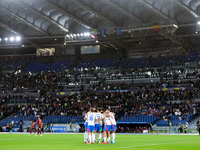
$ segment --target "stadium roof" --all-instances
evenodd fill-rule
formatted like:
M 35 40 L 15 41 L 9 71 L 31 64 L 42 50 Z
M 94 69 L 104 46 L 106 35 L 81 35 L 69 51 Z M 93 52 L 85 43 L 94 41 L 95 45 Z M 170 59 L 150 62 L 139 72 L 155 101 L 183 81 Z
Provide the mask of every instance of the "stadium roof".
M 25 39 L 27 43 L 28 43 L 35 47 L 46 46 L 56 46 L 63 45 L 64 41 L 64 36 L 67 34 L 73 34 L 90 32 L 94 29 L 99 29 L 117 27 L 122 27 L 122 30 L 134 29 L 130 27 L 141 26 L 147 24 L 156 25 L 154 24 L 176 25 L 177 28 L 169 28 L 159 33 L 160 36 L 146 33 L 150 32 L 148 28 L 143 33 L 130 30 L 129 33 L 133 32 L 136 34 L 129 36 L 125 35 L 122 37 L 123 41 L 111 42 L 113 44 L 117 44 L 127 49 L 132 47 L 134 45 L 127 45 L 128 42 L 134 41 L 134 37 L 142 37 L 141 40 L 146 38 L 142 36 L 151 36 L 158 37 L 150 40 L 161 39 L 161 36 L 172 41 L 182 46 L 183 43 L 188 43 L 188 37 L 194 44 L 199 42 L 198 36 L 200 35 L 196 31 L 196 25 L 199 20 L 200 22 L 200 0 L 0 0 L 0 31 L 0 37 L 7 37 L 17 35 L 19 35 Z M 183 45 L 187 47 L 189 45 Z

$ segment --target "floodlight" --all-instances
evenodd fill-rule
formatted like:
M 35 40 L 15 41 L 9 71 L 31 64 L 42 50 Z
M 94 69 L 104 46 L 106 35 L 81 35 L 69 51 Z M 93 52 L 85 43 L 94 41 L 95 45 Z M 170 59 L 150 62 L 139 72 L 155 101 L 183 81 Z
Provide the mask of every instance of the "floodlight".
M 8 38 L 5 38 L 5 41 L 8 41 Z
M 198 21 L 198 25 L 200 25 L 200 21 Z
M 78 33 L 77 36 L 80 36 Z
M 18 35 L 16 38 L 16 41 L 20 41 L 21 39 L 20 35 L 19 37 Z
M 83 36 L 83 33 L 79 34 L 82 36 Z
M 14 37 L 10 37 L 10 41 L 13 42 L 14 41 Z

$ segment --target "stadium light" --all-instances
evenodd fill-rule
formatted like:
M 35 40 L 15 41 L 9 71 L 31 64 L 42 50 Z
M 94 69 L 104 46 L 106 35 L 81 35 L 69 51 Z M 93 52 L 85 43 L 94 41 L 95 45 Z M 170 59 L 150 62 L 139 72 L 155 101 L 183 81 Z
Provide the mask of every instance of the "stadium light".
M 100 41 L 96 40 L 96 44 L 97 43 Z
M 20 35 L 19 37 L 18 35 L 16 38 L 16 41 L 20 41 L 21 39 Z
M 14 37 L 10 37 L 10 41 L 13 42 L 14 41 Z
M 8 41 L 8 38 L 5 38 L 5 41 Z
M 69 37 L 68 33 L 66 36 Z
M 198 25 L 200 25 L 200 21 L 198 21 Z
M 90 36 L 90 34 L 91 33 L 88 32 L 84 33 L 84 36 Z
M 76 34 L 74 34 L 74 37 L 76 37 Z
M 80 36 L 78 33 L 77 36 Z
M 1 37 L 0 40 L 1 42 Z
M 82 36 L 83 36 L 83 33 L 79 34 Z

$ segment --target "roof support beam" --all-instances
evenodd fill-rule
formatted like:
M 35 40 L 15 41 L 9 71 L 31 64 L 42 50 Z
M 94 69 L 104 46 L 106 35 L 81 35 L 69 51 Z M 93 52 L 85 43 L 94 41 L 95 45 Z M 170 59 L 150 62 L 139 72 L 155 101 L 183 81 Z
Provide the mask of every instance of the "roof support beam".
M 20 36 L 26 41 L 32 45 L 33 47 L 38 48 L 39 48 L 39 44 L 38 46 L 37 44 L 33 42 L 28 39 L 26 39 L 23 35 L 19 33 L 11 27 L 1 22 L 0 21 L 0 26 L 1 26 L 6 29 Z
M 185 4 L 178 0 L 175 0 L 176 3 L 182 7 L 189 13 L 196 18 L 199 18 L 200 17 L 195 11 L 190 8 Z
M 33 24 L 27 20 L 17 14 L 16 14 L 8 9 L 0 5 L 0 9 L 4 11 L 4 12 L 9 14 L 15 18 L 16 18 L 25 24 L 26 24 L 36 30 L 45 35 L 50 35 L 48 33 L 37 26 Z
M 164 18 L 173 22 L 174 23 L 176 23 L 176 21 L 172 19 L 164 13 L 162 12 L 158 9 L 150 4 L 144 0 L 135 0 L 145 6 L 158 15 Z
M 65 14 L 70 18 L 84 27 L 88 29 L 92 29 L 92 27 L 84 22 L 80 19 L 71 14 L 57 5 L 48 0 L 42 0 L 45 2 L 51 5 L 56 9 L 62 13 Z
M 72 2 L 81 7 L 87 10 L 88 10 L 94 14 L 103 21 L 107 22 L 113 26 L 117 26 L 118 25 L 106 17 L 102 15 L 102 14 L 97 11 L 93 9 L 89 6 L 85 4 L 84 3 L 77 0 L 71 0 Z
M 115 9 L 119 11 L 123 14 L 124 14 L 129 17 L 130 20 L 134 20 L 140 23 L 143 23 L 143 21 L 135 16 L 133 15 L 129 12 L 115 3 L 109 0 L 102 0 L 102 1 L 110 6 Z
M 40 16 L 45 19 L 52 23 L 54 25 L 62 30 L 62 31 L 67 32 L 69 31 L 67 28 L 62 25 L 57 21 L 56 21 L 50 17 L 38 10 L 31 6 L 27 4 L 26 4 L 20 0 L 17 1 L 9 0 L 12 1 L 17 5 L 23 8 L 27 8 L 28 10 L 33 12 L 39 16 Z

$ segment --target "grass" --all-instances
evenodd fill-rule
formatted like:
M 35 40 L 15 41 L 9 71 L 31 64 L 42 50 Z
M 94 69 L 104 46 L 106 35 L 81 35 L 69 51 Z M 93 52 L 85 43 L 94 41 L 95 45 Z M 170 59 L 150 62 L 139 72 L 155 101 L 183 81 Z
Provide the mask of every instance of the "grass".
M 116 144 L 91 144 L 91 145 L 83 143 L 83 134 L 45 134 L 41 137 L 36 137 L 33 133 L 30 137 L 28 134 L 0 134 L 0 150 L 68 150 L 66 149 L 73 150 L 121 150 L 130 149 L 165 150 L 200 150 L 200 136 L 196 135 L 152 135 L 120 134 L 116 134 Z

